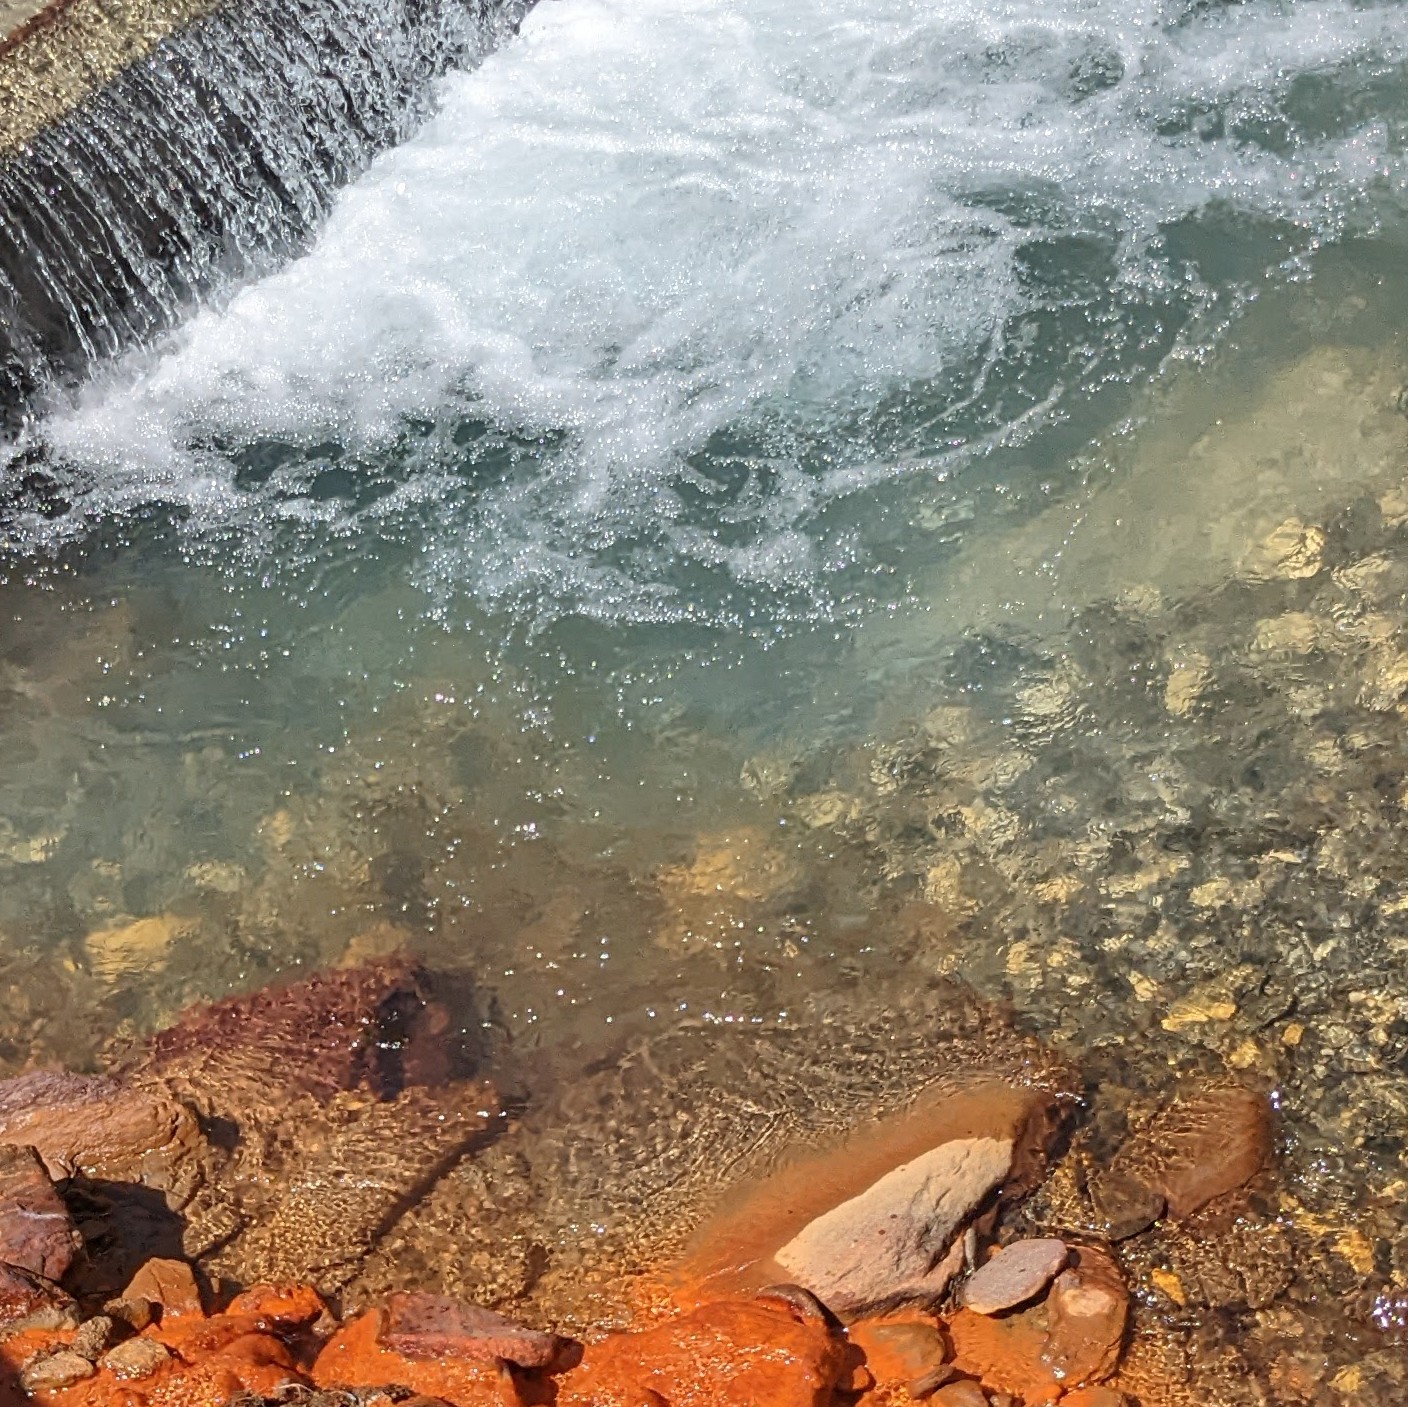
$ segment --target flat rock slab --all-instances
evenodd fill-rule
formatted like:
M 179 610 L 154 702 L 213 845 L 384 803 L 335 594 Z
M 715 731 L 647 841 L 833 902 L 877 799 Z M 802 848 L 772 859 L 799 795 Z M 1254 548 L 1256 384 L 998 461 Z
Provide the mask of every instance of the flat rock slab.
M 790 1276 L 813 1291 L 838 1314 L 856 1314 L 894 1302 L 922 1301 L 941 1297 L 957 1268 L 948 1254 L 956 1237 L 979 1207 L 1003 1182 L 1012 1166 L 1013 1144 L 1011 1138 L 970 1138 L 950 1141 L 892 1170 L 866 1190 L 814 1220 L 775 1254 L 776 1261 Z
M 1055 1237 L 1018 1241 L 997 1253 L 973 1274 L 961 1287 L 958 1298 L 960 1304 L 981 1314 L 994 1314 L 1027 1302 L 1042 1293 L 1066 1266 L 1069 1259 L 1069 1250 L 1065 1242 Z
M 71 1265 L 80 1243 L 66 1206 L 54 1186 L 37 1152 L 32 1147 L 0 1144 L 0 1262 L 25 1269 L 57 1282 Z
M 568 1337 L 526 1328 L 497 1313 L 446 1296 L 427 1293 L 405 1292 L 391 1295 L 387 1301 L 385 1323 L 378 1337 L 382 1346 L 411 1359 L 450 1357 L 491 1362 L 507 1361 L 521 1368 L 562 1372 L 576 1366 L 582 1355 L 581 1345 Z

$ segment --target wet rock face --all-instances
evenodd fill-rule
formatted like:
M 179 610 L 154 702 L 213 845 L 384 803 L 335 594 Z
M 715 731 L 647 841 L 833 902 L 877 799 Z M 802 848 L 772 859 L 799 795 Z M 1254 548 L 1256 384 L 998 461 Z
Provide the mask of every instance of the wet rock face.
M 0 1264 L 0 1334 L 30 1324 L 50 1327 L 78 1322 L 72 1298 L 51 1281 L 30 1271 L 12 1265 Z
M 1048 1149 L 1060 1123 L 1059 1101 L 1047 1091 L 984 1077 L 981 1071 L 954 1078 L 924 1095 L 906 1113 L 858 1133 L 840 1149 L 796 1160 L 759 1184 L 741 1208 L 705 1237 L 696 1263 L 721 1267 L 713 1282 L 750 1283 L 758 1277 L 792 1280 L 816 1294 L 832 1311 L 848 1321 L 906 1305 L 938 1305 L 965 1261 L 965 1233 L 1002 1193 L 1014 1198 L 1029 1189 L 1044 1167 Z
M 27 1270 L 53 1281 L 59 1281 L 71 1265 L 80 1243 L 67 1209 L 34 1148 L 0 1144 L 0 1262 Z
M 42 1069 L 0 1083 L 0 1145 L 34 1147 L 51 1177 L 59 1180 L 79 1173 L 92 1180 L 135 1183 L 165 1192 L 173 1204 L 184 1202 L 199 1179 L 198 1160 L 204 1144 L 196 1119 L 184 1105 L 159 1090 L 144 1090 L 112 1077 L 75 1075 Z

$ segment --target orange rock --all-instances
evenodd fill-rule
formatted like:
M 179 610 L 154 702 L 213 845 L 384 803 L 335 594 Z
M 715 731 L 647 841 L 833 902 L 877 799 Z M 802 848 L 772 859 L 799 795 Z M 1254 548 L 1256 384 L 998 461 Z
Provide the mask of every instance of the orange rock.
M 859 1322 L 849 1329 L 849 1339 L 864 1355 L 866 1365 L 880 1385 L 906 1388 L 916 1400 L 945 1378 L 945 1367 L 951 1355 L 947 1340 L 934 1320 L 926 1318 L 889 1318 Z
M 805 1320 L 798 1311 L 779 1301 L 726 1300 L 710 1304 L 644 1332 L 616 1335 L 588 1347 L 582 1367 L 561 1380 L 557 1407 L 825 1407 L 842 1378 L 849 1380 L 856 1352 L 818 1320 Z
M 1053 1400 L 1059 1391 L 1058 1381 L 1043 1356 L 1047 1343 L 1048 1322 L 1044 1305 L 1006 1316 L 985 1316 L 963 1308 L 949 1319 L 948 1328 L 953 1344 L 955 1365 L 965 1373 L 978 1378 L 991 1390 L 1009 1393 L 1024 1401 L 1039 1404 Z
M 174 1259 L 152 1258 L 142 1265 L 122 1293 L 121 1300 L 129 1302 L 145 1301 L 162 1309 L 163 1316 L 198 1315 L 203 1314 L 203 1305 L 194 1274 L 186 1262 Z
M 312 1287 L 304 1285 L 259 1285 L 236 1296 L 227 1307 L 226 1314 L 245 1316 L 279 1326 L 300 1326 L 312 1323 L 328 1311 L 321 1297 Z
M 453 1407 L 502 1407 L 499 1372 L 492 1364 L 451 1359 L 411 1359 L 385 1347 L 378 1341 L 384 1325 L 384 1311 L 374 1308 L 343 1327 L 327 1342 L 314 1363 L 311 1377 L 317 1387 L 373 1387 L 395 1384 L 409 1388 L 416 1394 L 442 1399 Z

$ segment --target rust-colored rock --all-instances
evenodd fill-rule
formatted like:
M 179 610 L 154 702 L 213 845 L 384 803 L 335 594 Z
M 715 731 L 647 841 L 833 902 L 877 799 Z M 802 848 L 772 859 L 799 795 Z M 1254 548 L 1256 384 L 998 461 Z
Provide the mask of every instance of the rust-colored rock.
M 0 1145 L 0 1262 L 31 1271 L 53 1281 L 60 1280 L 69 1267 L 81 1243 L 65 1205 L 56 1190 L 37 1152 L 30 1146 Z
M 174 1315 L 203 1314 L 203 1306 L 199 1288 L 190 1266 L 184 1262 L 172 1259 L 152 1258 L 141 1267 L 123 1292 L 121 1299 L 127 1302 L 146 1302 L 161 1309 L 163 1320 Z
M 112 1077 L 74 1075 L 58 1070 L 38 1070 L 0 1083 L 0 1144 L 34 1147 L 52 1179 L 61 1179 L 80 1173 L 91 1179 L 137 1183 L 166 1192 L 174 1206 L 186 1200 L 199 1176 L 195 1162 L 203 1143 L 195 1118 L 184 1106 L 160 1091 L 141 1089 Z
M 920 1399 L 949 1379 L 954 1371 L 949 1364 L 950 1350 L 945 1336 L 933 1319 L 892 1318 L 857 1322 L 849 1331 L 850 1340 L 864 1355 L 865 1363 L 879 1384 L 903 1387 L 912 1398 Z
M 705 1229 L 682 1274 L 709 1290 L 753 1288 L 774 1280 L 793 1281 L 811 1290 L 845 1320 L 911 1305 L 936 1305 L 962 1265 L 961 1233 L 1000 1190 L 1006 1198 L 1024 1195 L 1044 1173 L 1047 1152 L 1062 1117 L 1058 1102 L 1045 1091 L 987 1077 L 943 1085 L 925 1094 L 904 1116 L 859 1131 L 839 1149 L 800 1157 L 760 1184 L 736 1210 Z
M 987 1316 L 962 1308 L 948 1319 L 947 1326 L 953 1345 L 955 1366 L 964 1373 L 980 1379 L 989 1390 L 1008 1393 L 1025 1402 L 1046 1403 L 1056 1395 L 1058 1385 L 1050 1365 L 1043 1360 L 1048 1328 L 1045 1305 L 1001 1316 Z
M 561 1382 L 557 1401 L 559 1407 L 735 1407 L 827 1407 L 838 1384 L 850 1380 L 856 1352 L 822 1325 L 777 1300 L 728 1300 L 708 1304 L 663 1325 L 637 1333 L 616 1335 L 588 1347 L 583 1365 Z
M 490 1362 L 507 1361 L 521 1368 L 563 1372 L 581 1362 L 582 1346 L 570 1338 L 525 1328 L 494 1312 L 446 1296 L 423 1293 L 397 1293 L 389 1296 L 379 1342 L 394 1352 L 413 1359 L 447 1357 Z
M 441 1399 L 455 1407 L 504 1407 L 500 1392 L 500 1372 L 495 1364 L 481 1360 L 435 1359 L 410 1358 L 387 1347 L 380 1341 L 386 1315 L 382 1309 L 373 1309 L 338 1330 L 319 1353 L 310 1374 L 314 1383 L 321 1388 L 361 1387 L 397 1384 L 423 1396 Z
M 1042 1357 L 1051 1368 L 1057 1382 L 1067 1385 L 1095 1384 L 1110 1376 L 1118 1365 L 1128 1323 L 1129 1295 L 1121 1272 L 1110 1255 L 1098 1247 L 1082 1246 L 1073 1251 L 1073 1266 L 1056 1277 L 1046 1302 L 1049 1329 Z
M 1119 1176 L 1134 1179 L 1165 1199 L 1170 1217 L 1188 1217 L 1213 1200 L 1242 1186 L 1268 1162 L 1273 1147 L 1271 1109 L 1265 1093 L 1233 1081 L 1207 1081 L 1182 1093 L 1140 1130 L 1118 1154 L 1112 1171 Z
M 155 1077 L 205 1113 L 233 1113 L 264 1108 L 299 1093 L 325 1101 L 337 1093 L 362 1089 L 379 1099 L 392 1099 L 408 1086 L 441 1084 L 451 1073 L 451 1051 L 446 1036 L 448 1021 L 444 1008 L 429 997 L 426 973 L 410 960 L 395 957 L 364 966 L 316 973 L 302 981 L 194 1008 L 150 1041 L 140 1066 L 145 1077 Z

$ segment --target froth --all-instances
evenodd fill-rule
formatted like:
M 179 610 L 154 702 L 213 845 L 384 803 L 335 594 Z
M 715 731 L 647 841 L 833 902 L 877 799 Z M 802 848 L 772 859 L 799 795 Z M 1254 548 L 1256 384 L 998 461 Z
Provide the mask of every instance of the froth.
M 821 528 L 818 514 L 913 464 L 971 452 L 1078 383 L 1060 317 L 1098 303 L 1088 326 L 1116 326 L 1128 307 L 1153 300 L 1189 317 L 1202 274 L 1169 263 L 1161 233 L 1212 204 L 1331 238 L 1391 180 L 1374 126 L 1308 136 L 1286 125 L 1282 99 L 1295 74 L 1402 63 L 1404 44 L 1394 11 L 1330 2 L 1189 9 L 1123 0 L 1022 0 L 1009 4 L 836 0 L 801 7 L 778 0 L 567 0 L 538 6 L 515 39 L 475 72 L 446 80 L 437 117 L 345 192 L 311 252 L 193 319 L 161 349 L 108 368 L 41 430 L 87 516 L 161 502 L 189 508 L 194 529 L 309 515 L 324 444 L 365 477 L 395 459 L 400 487 L 372 510 L 392 517 L 423 499 L 424 579 L 499 601 L 529 596 L 535 607 L 665 617 L 684 612 L 690 574 L 816 598 L 830 569 L 865 552 L 863 530 Z M 1033 274 L 1032 246 L 1084 238 L 1103 252 L 1095 291 L 1063 265 Z M 240 447 L 268 440 L 284 446 L 284 468 L 252 485 L 237 474 Z M 995 369 L 1034 367 L 1020 391 L 993 391 Z M 900 432 L 877 424 L 876 409 L 909 396 Z M 78 514 L 34 527 L 37 541 L 74 528 Z M 1088 368 L 1113 354 L 1094 341 L 1082 354 Z M 1278 140 L 1255 140 L 1274 116 Z

